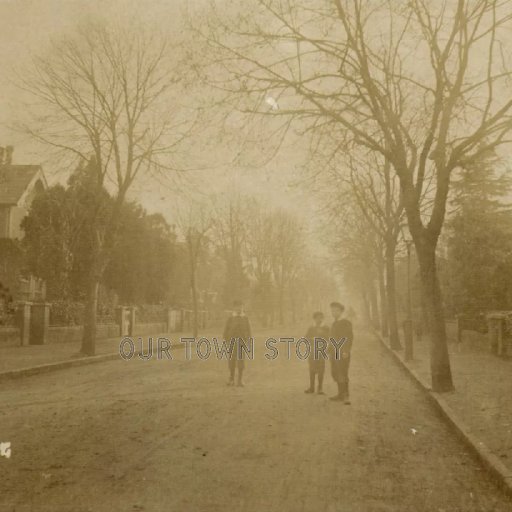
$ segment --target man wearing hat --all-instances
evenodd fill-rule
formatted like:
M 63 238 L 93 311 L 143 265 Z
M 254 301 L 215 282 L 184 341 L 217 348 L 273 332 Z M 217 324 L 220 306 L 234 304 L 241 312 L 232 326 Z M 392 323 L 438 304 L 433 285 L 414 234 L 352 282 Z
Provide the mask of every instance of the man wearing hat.
M 345 309 L 341 303 L 333 301 L 330 305 L 332 315 L 334 319 L 330 329 L 330 339 L 334 339 L 338 343 L 343 340 L 341 348 L 337 351 L 332 343 L 329 344 L 328 354 L 331 362 L 331 374 L 338 387 L 338 394 L 329 399 L 336 401 L 343 401 L 346 405 L 350 404 L 349 395 L 349 379 L 348 375 L 353 337 L 353 331 L 351 322 L 347 319 L 341 317 Z
M 243 387 L 242 377 L 245 365 L 243 350 L 242 345 L 250 342 L 251 334 L 251 330 L 248 318 L 245 314 L 242 301 L 236 299 L 233 303 L 233 313 L 228 319 L 225 326 L 223 338 L 230 345 L 230 350 L 228 364 L 230 374 L 228 384 L 229 386 L 233 386 L 235 382 L 235 374 L 238 369 L 237 382 L 237 386 Z

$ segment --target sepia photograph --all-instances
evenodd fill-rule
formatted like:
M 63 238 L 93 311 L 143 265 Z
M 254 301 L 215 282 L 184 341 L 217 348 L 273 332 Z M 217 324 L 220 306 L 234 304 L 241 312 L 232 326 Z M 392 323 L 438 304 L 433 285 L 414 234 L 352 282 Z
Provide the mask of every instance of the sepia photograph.
M 0 499 L 0 512 L 512 512 L 512 0 L 0 0 Z

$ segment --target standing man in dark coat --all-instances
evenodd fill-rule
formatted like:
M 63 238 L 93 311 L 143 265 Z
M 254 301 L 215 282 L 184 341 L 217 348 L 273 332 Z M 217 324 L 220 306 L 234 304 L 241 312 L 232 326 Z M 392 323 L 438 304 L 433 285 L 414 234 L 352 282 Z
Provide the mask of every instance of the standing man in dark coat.
M 244 356 L 244 352 L 241 345 L 250 343 L 251 334 L 251 330 L 249 321 L 243 310 L 243 302 L 237 299 L 233 303 L 233 313 L 228 319 L 226 323 L 223 336 L 230 348 L 228 364 L 230 374 L 228 384 L 228 386 L 233 386 L 235 382 L 235 373 L 238 368 L 237 382 L 237 386 L 243 387 L 243 383 L 242 378 L 245 365 Z
M 331 370 L 332 376 L 338 387 L 338 394 L 330 399 L 334 401 L 344 401 L 345 404 L 350 404 L 349 397 L 349 379 L 348 375 L 353 337 L 352 323 L 349 320 L 342 318 L 345 307 L 338 302 L 332 302 L 330 306 L 334 320 L 330 330 L 330 338 L 335 340 L 338 344 L 343 338 L 344 341 L 336 357 L 336 351 L 334 345 L 330 342 L 328 352 L 331 363 Z

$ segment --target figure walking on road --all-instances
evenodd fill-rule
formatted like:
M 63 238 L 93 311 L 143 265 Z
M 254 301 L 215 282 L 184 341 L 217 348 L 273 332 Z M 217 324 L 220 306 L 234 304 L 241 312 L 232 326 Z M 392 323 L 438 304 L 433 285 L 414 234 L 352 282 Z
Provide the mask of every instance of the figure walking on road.
M 332 376 L 338 387 L 338 394 L 330 398 L 332 401 L 344 401 L 345 404 L 350 404 L 349 395 L 349 379 L 348 374 L 350 363 L 350 358 L 353 339 L 353 332 L 352 323 L 348 320 L 342 317 L 345 307 L 338 302 L 331 302 L 331 312 L 334 319 L 331 327 L 329 337 L 339 343 L 343 338 L 344 342 L 337 355 L 334 345 L 330 342 L 328 351 L 331 364 L 331 370 Z
M 324 316 L 322 312 L 318 311 L 313 314 L 314 325 L 309 328 L 305 337 L 309 342 L 312 349 L 308 358 L 309 374 L 310 383 L 309 388 L 304 391 L 309 394 L 315 392 L 315 376 L 318 380 L 317 394 L 323 394 L 323 383 L 325 368 L 325 358 L 315 349 L 316 345 L 316 339 L 323 339 L 327 343 L 329 335 L 329 328 L 323 324 Z
M 223 337 L 226 342 L 230 346 L 228 363 L 229 371 L 229 378 L 228 385 L 232 387 L 235 383 L 235 374 L 238 370 L 237 379 L 237 386 L 243 387 L 243 373 L 245 366 L 245 359 L 243 345 L 250 342 L 251 334 L 250 324 L 248 318 L 244 312 L 244 307 L 243 302 L 236 299 L 233 303 L 233 313 L 228 319 L 225 326 Z

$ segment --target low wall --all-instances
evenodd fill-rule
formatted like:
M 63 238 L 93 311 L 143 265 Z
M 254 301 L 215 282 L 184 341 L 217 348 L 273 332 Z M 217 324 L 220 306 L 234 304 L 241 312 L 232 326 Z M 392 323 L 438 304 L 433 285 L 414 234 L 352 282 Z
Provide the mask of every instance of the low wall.
M 487 351 L 489 350 L 489 343 L 487 334 L 481 333 L 471 330 L 463 330 L 461 334 L 461 339 L 463 344 L 471 349 Z M 458 343 L 458 336 L 457 321 L 447 321 L 446 326 L 448 341 L 454 343 Z
M 50 326 L 48 336 L 49 343 L 77 342 L 81 341 L 83 332 L 83 326 Z M 119 336 L 119 326 L 116 324 L 97 324 L 97 339 L 105 339 Z
M 48 342 L 53 343 L 80 342 L 83 334 L 83 326 L 79 325 L 75 326 L 50 326 L 48 332 Z M 133 336 L 144 336 L 161 334 L 168 332 L 168 327 L 166 322 L 156 322 L 152 323 L 136 323 Z M 15 327 L 0 327 L 0 347 L 15 346 L 20 346 L 20 329 Z M 97 324 L 97 339 L 104 339 L 120 337 L 120 328 L 115 322 L 108 324 Z
M 49 330 L 48 339 L 50 343 L 75 342 L 82 341 L 83 326 L 50 326 Z M 135 323 L 134 336 L 153 335 L 167 332 L 167 323 Z M 118 324 L 97 324 L 97 339 L 104 339 L 120 337 L 120 330 Z
M 151 335 L 159 334 L 167 332 L 167 323 L 163 322 L 161 323 L 135 323 L 134 336 L 144 335 Z
M 16 327 L 0 327 L 0 346 L 4 347 L 5 346 L 15 346 L 20 345 L 20 329 Z

